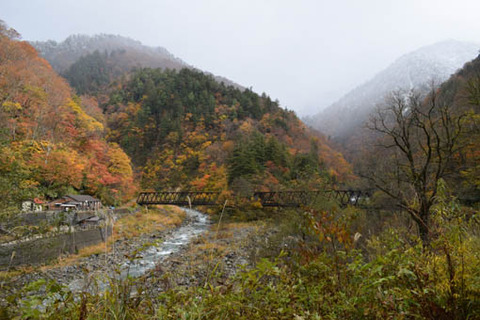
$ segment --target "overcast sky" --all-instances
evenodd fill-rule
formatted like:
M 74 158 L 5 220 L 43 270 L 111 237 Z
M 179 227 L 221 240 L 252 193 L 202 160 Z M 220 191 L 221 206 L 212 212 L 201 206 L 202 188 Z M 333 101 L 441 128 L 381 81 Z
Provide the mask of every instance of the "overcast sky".
M 19 32 L 25 40 L 63 40 L 71 34 L 85 34 L 112 33 L 130 37 L 150 46 L 161 46 L 193 66 L 226 77 L 260 93 L 265 92 L 285 106 L 301 115 L 312 114 L 339 98 L 346 92 L 372 77 L 400 56 L 422 46 L 448 39 L 480 42 L 480 0 L 289 0 L 51 0 L 0 0 L 0 18 Z

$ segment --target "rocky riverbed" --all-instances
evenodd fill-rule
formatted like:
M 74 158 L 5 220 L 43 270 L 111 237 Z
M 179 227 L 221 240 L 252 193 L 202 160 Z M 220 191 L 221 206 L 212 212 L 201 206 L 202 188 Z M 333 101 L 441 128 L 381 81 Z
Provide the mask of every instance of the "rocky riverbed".
M 147 275 L 147 279 L 148 287 L 160 292 L 172 288 L 180 286 L 188 287 L 193 286 L 203 285 L 208 282 L 213 285 L 224 283 L 230 277 L 237 273 L 239 270 L 252 264 L 252 259 L 255 252 L 255 239 L 258 234 L 262 232 L 262 226 L 254 224 L 234 223 L 230 223 L 222 226 L 212 226 L 209 231 L 193 240 L 179 252 L 172 255 L 162 263 L 157 265 L 156 269 Z
M 220 283 L 238 271 L 240 266 L 249 264 L 249 258 L 256 253 L 252 235 L 258 235 L 262 227 L 255 224 L 209 224 L 206 220 L 201 223 L 205 228 L 196 229 L 192 234 L 192 238 L 185 239 L 180 231 L 183 227 L 191 231 L 191 227 L 197 223 L 200 216 L 193 214 L 187 214 L 186 219 L 179 228 L 162 231 L 157 231 L 134 238 L 115 241 L 112 250 L 107 253 L 94 254 L 78 260 L 73 264 L 65 266 L 43 269 L 23 274 L 4 281 L 2 293 L 3 298 L 17 291 L 25 285 L 39 279 L 52 279 L 63 285 L 68 286 L 75 291 L 83 290 L 90 284 L 100 282 L 92 280 L 115 276 L 119 277 L 125 271 L 125 267 L 133 261 L 137 271 L 135 276 L 141 276 L 150 289 L 156 293 L 177 286 L 188 286 L 199 285 L 209 281 Z M 152 266 L 151 261 L 143 263 L 142 256 L 147 251 L 161 253 Z M 173 250 L 171 243 L 179 243 Z M 188 241 L 177 242 L 182 238 Z

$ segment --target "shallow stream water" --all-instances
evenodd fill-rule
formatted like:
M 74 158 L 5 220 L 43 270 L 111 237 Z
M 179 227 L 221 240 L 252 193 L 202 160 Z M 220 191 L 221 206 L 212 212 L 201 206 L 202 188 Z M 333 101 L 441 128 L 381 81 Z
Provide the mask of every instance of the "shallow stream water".
M 208 228 L 210 222 L 207 215 L 201 212 L 191 209 L 181 208 L 186 211 L 188 223 L 177 229 L 161 243 L 147 247 L 137 254 L 138 258 L 124 261 L 119 268 L 120 272 L 116 274 L 111 274 L 108 276 L 123 279 L 127 277 L 139 277 L 154 269 L 156 265 L 162 261 L 171 254 L 178 252 L 181 248 L 187 244 L 195 237 L 205 232 Z M 68 285 L 71 291 L 76 291 L 85 290 L 85 279 L 76 279 Z M 97 290 L 104 291 L 108 285 L 108 279 L 96 281 Z
M 140 253 L 141 258 L 130 261 L 126 261 L 122 266 L 122 277 L 130 276 L 133 277 L 138 277 L 155 268 L 156 264 L 162 261 L 167 256 L 180 250 L 185 245 L 189 243 L 192 238 L 201 234 L 207 230 L 209 223 L 207 215 L 192 209 L 183 208 L 185 211 L 190 222 L 176 230 L 173 233 L 168 239 L 161 243 L 147 248 Z

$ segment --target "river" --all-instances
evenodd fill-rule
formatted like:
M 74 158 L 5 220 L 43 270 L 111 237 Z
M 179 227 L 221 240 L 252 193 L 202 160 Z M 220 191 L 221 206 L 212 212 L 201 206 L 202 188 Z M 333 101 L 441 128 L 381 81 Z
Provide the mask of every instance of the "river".
M 156 265 L 160 263 L 171 254 L 178 252 L 184 246 L 190 242 L 195 237 L 205 232 L 210 224 L 210 222 L 207 215 L 194 209 L 182 208 L 186 213 L 188 223 L 174 231 L 166 240 L 158 244 L 144 248 L 134 259 L 125 259 L 120 266 L 120 272 L 112 272 L 107 276 L 123 279 L 127 277 L 139 277 L 154 269 Z M 70 290 L 79 292 L 85 289 L 85 279 L 77 279 L 69 283 Z M 98 279 L 96 283 L 98 290 L 103 291 L 107 288 L 108 283 L 108 279 Z

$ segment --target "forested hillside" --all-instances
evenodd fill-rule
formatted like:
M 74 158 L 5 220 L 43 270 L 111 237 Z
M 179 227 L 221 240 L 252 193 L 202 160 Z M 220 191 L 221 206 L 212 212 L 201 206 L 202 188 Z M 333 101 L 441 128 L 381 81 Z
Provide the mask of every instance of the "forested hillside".
M 117 144 L 107 142 L 104 137 L 105 127 L 104 118 L 94 105 L 88 103 L 75 96 L 66 81 L 57 75 L 47 62 L 38 56 L 34 48 L 26 42 L 17 40 L 18 34 L 13 30 L 8 28 L 2 23 L 0 27 L 0 166 L 0 196 L 2 207 L 18 207 L 21 200 L 35 197 L 46 198 L 54 198 L 69 192 L 83 192 L 95 195 L 108 204 L 123 201 L 132 197 L 133 174 L 129 158 Z
M 327 183 L 345 182 L 351 175 L 349 166 L 340 154 L 331 149 L 321 137 L 315 135 L 303 125 L 293 112 L 282 109 L 265 94 L 260 96 L 249 90 L 243 91 L 217 83 L 214 78 L 197 71 L 186 69 L 179 71 L 163 71 L 159 69 L 143 69 L 136 72 L 111 95 L 110 100 L 103 108 L 108 121 L 108 138 L 122 146 L 142 173 L 141 185 L 145 188 L 163 189 L 168 188 L 189 188 L 199 190 L 223 190 L 230 188 L 239 191 L 258 189 L 278 189 L 308 184 L 318 187 Z
M 194 69 L 194 67 L 181 60 L 162 47 L 150 47 L 142 44 L 138 41 L 117 35 L 102 34 L 93 36 L 81 35 L 73 35 L 59 43 L 52 41 L 41 42 L 37 41 L 31 43 L 39 52 L 53 67 L 56 71 L 67 79 L 78 94 L 87 93 L 97 95 L 106 93 L 109 83 L 129 73 L 135 68 L 157 68 L 175 70 L 180 70 L 184 68 Z M 223 77 L 215 76 L 217 81 L 243 89 L 241 86 Z
M 447 81 L 440 86 L 439 91 L 439 97 L 445 104 L 450 106 L 455 115 L 464 115 L 464 123 L 466 134 L 462 135 L 459 142 L 462 150 L 455 159 L 455 165 L 453 170 L 456 174 L 452 176 L 452 183 L 456 188 L 458 197 L 468 203 L 472 204 L 480 201 L 480 132 L 479 128 L 480 124 L 480 56 L 467 64 Z
M 20 200 L 33 197 L 54 198 L 70 192 L 87 193 L 98 197 L 106 203 L 117 203 L 132 198 L 136 190 L 131 162 L 138 173 L 138 179 L 142 188 L 159 189 L 231 190 L 247 194 L 254 190 L 275 190 L 309 186 L 313 188 L 343 183 L 352 177 L 350 167 L 341 154 L 331 149 L 322 137 L 314 134 L 290 111 L 281 108 L 265 94 L 261 96 L 249 90 L 242 90 L 220 83 L 213 77 L 192 69 L 173 70 L 151 69 L 140 69 L 121 75 L 111 70 L 121 67 L 106 60 L 107 56 L 97 52 L 79 59 L 68 79 L 80 93 L 89 93 L 80 97 L 74 94 L 69 86 L 29 44 L 16 39 L 17 35 L 3 25 L 2 34 L 2 70 L 1 97 L 3 193 L 6 205 L 17 206 Z

